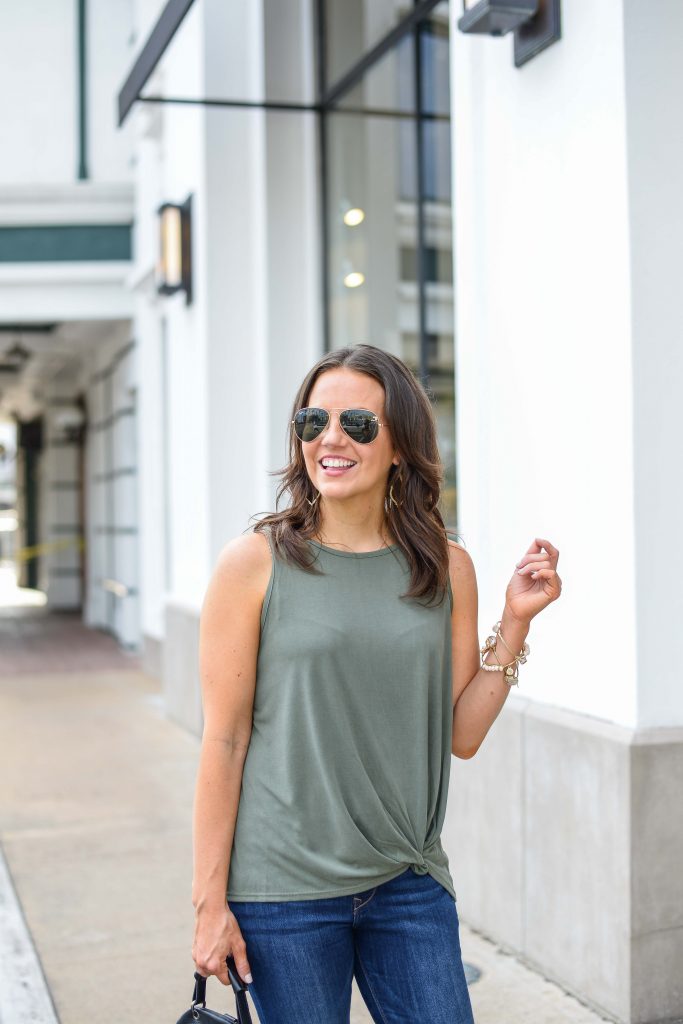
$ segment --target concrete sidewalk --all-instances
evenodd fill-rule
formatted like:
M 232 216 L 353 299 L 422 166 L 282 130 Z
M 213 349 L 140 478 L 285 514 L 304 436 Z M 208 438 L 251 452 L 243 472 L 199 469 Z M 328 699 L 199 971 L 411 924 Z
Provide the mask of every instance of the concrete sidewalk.
M 0 686 L 0 837 L 11 879 L 0 899 L 3 927 L 22 931 L 22 911 L 27 943 L 34 945 L 37 958 L 16 939 L 6 950 L 0 997 L 0 1021 L 30 1019 L 39 1024 L 108 1024 L 135 1018 L 148 1024 L 170 1024 L 188 1006 L 192 987 L 191 810 L 199 741 L 165 718 L 157 683 L 141 672 L 135 659 L 122 654 L 110 637 L 80 627 L 73 618 L 49 616 L 33 608 L 21 618 L 0 617 L 3 674 Z M 461 923 L 463 957 L 483 972 L 470 989 L 477 1024 L 592 1024 L 602 1019 Z M 209 983 L 209 1006 L 234 1014 L 232 994 L 214 981 Z M 370 1024 L 370 1017 L 354 984 L 352 1015 L 353 1024 Z M 18 1015 L 31 986 L 35 991 L 33 1014 Z M 40 964 L 46 981 L 45 999 L 38 999 Z M 41 659 L 30 640 L 40 633 Z M 18 974 L 7 958 L 13 948 Z

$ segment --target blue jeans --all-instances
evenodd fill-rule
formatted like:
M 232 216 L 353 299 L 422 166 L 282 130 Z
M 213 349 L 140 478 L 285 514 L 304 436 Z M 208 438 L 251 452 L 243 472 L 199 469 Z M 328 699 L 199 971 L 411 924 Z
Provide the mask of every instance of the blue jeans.
M 428 874 L 419 875 L 409 866 L 402 874 L 374 888 L 348 896 L 304 900 L 264 902 L 227 900 L 246 943 L 253 981 L 248 988 L 262 1024 L 349 1024 L 353 976 L 376 1024 L 474 1024 L 461 955 L 456 902 L 445 888 Z

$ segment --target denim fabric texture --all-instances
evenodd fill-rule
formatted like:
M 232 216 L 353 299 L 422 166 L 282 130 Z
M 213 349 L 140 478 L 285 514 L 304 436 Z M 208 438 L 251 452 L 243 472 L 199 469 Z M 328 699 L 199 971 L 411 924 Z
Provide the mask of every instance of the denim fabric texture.
M 352 895 L 292 901 L 250 901 L 227 900 L 245 939 L 253 980 L 248 990 L 263 1024 L 349 1024 L 353 977 L 376 1024 L 473 1024 L 472 1010 L 461 955 L 456 901 L 441 883 L 408 867 L 404 872 L 376 887 Z

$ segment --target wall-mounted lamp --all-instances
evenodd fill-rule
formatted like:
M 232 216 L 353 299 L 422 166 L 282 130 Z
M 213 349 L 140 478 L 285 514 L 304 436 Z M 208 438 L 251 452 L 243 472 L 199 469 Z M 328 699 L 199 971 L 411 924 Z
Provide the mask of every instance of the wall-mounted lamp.
M 501 36 L 510 31 L 514 31 L 514 65 L 519 67 L 549 45 L 561 38 L 560 0 L 463 0 L 464 13 L 458 21 L 458 27 L 462 32 Z
M 191 218 L 191 194 L 183 204 L 164 203 L 158 209 L 160 231 L 159 240 L 159 258 L 157 266 L 157 290 L 160 294 L 169 295 L 181 291 L 185 292 L 187 306 L 192 300 Z

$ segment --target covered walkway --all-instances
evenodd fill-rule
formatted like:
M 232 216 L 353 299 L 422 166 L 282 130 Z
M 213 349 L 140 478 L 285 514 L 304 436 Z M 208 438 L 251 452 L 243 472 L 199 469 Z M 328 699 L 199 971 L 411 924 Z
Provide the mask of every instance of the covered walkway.
M 75 671 L 95 671 L 107 669 L 139 668 L 137 657 L 125 652 L 114 638 L 104 631 L 88 628 L 83 624 L 81 611 L 50 611 L 45 604 L 45 595 L 37 590 L 17 587 L 14 568 L 0 565 L 0 673 L 2 677 L 30 673 L 36 674 Z

